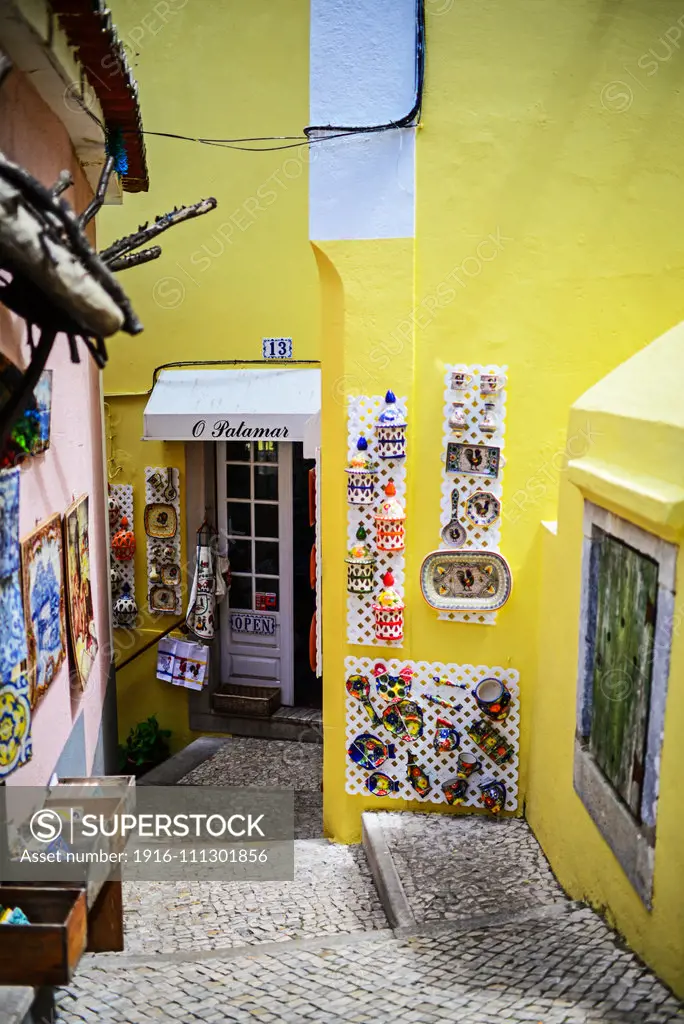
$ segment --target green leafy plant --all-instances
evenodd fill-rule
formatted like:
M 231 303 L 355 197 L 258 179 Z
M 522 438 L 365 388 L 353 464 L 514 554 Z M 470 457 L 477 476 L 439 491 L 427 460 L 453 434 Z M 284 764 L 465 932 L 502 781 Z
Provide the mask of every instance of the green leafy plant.
M 119 750 L 122 771 L 133 769 L 133 773 L 137 776 L 146 772 L 165 761 L 169 755 L 170 751 L 168 740 L 171 734 L 170 730 L 161 729 L 157 718 L 154 714 L 146 720 L 137 724 L 130 731 L 125 744 L 119 746 Z

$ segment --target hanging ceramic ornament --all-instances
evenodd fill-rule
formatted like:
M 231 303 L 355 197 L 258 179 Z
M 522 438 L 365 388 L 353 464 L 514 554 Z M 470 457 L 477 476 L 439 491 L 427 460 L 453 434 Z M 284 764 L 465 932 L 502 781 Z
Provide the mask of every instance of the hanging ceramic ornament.
M 396 495 L 396 488 L 391 478 L 384 489 L 385 497 L 374 517 L 376 528 L 376 546 L 379 551 L 393 552 L 405 550 L 405 524 L 406 514 L 402 505 Z
M 366 780 L 366 785 L 371 794 L 377 797 L 384 797 L 392 795 L 398 792 L 400 788 L 400 783 L 381 772 L 375 772 Z
M 350 696 L 360 702 L 374 727 L 379 727 L 383 724 L 380 718 L 377 714 L 370 699 L 370 683 L 367 677 L 362 675 L 350 675 L 346 681 L 346 689 Z
M 369 548 L 365 542 L 368 535 L 364 526 L 360 525 L 356 532 L 356 543 L 348 550 L 348 556 L 345 560 L 347 567 L 347 590 L 352 593 L 368 593 L 372 591 L 376 560 L 372 555 Z
M 455 704 L 442 698 L 429 694 L 424 694 L 423 696 L 425 700 L 432 704 L 443 708 L 451 712 L 456 713 L 461 712 L 463 705 L 461 704 Z
M 463 803 L 467 795 L 467 780 L 459 778 L 445 782 L 441 787 L 448 805 L 459 805 Z
M 407 665 L 396 675 L 391 675 L 383 662 L 377 662 L 373 669 L 373 674 L 376 680 L 376 692 L 387 701 L 409 698 L 411 693 L 411 684 L 414 673 Z
M 367 732 L 356 737 L 352 742 L 347 752 L 351 760 L 360 767 L 367 770 L 377 769 L 388 759 L 393 760 L 396 756 L 396 749 L 393 743 L 387 744 L 377 737 Z
M 124 581 L 124 576 L 121 565 L 115 562 L 110 566 L 110 587 L 112 594 L 118 594 L 118 593 L 122 586 Z
M 472 691 L 475 700 L 481 712 L 494 721 L 502 721 L 509 715 L 512 694 L 500 679 L 493 677 L 489 677 L 480 681 Z
M 384 726 L 399 742 L 407 742 L 422 735 L 424 723 L 422 709 L 415 701 L 403 699 L 391 702 L 384 710 L 382 716 Z
M 394 641 L 403 639 L 403 629 L 404 605 L 400 597 L 394 589 L 394 578 L 392 573 L 388 571 L 382 578 L 384 589 L 380 591 L 372 607 L 375 619 L 375 635 L 377 640 Z
M 465 726 L 466 733 L 474 743 L 498 765 L 502 765 L 513 759 L 515 751 L 510 742 L 489 723 L 480 719 Z
M 110 532 L 114 533 L 118 527 L 121 517 L 121 509 L 119 504 L 114 495 L 110 492 L 108 496 L 108 515 Z
M 380 459 L 403 459 L 406 454 L 406 431 L 407 423 L 397 407 L 395 394 L 389 389 L 385 397 L 385 405 L 378 417 L 375 429 L 377 444 L 377 454 Z
M 490 813 L 497 815 L 503 810 L 506 800 L 506 788 L 505 783 L 490 776 L 481 781 L 478 787 L 480 791 L 480 801 Z
M 136 549 L 136 540 L 133 531 L 128 529 L 129 524 L 127 516 L 121 517 L 121 528 L 113 537 L 111 542 L 112 552 L 115 558 L 119 561 L 124 562 L 133 559 Z
M 460 747 L 460 734 L 453 722 L 447 719 L 438 717 L 436 723 L 436 727 L 433 742 L 434 750 L 438 753 L 448 753 Z
M 436 685 L 442 685 L 460 689 L 466 690 L 467 688 L 466 684 L 461 683 L 457 683 L 453 681 L 445 676 L 433 676 L 432 679 Z
M 407 777 L 411 785 L 417 794 L 422 797 L 427 796 L 431 790 L 432 786 L 428 772 L 423 767 L 419 765 L 413 752 L 408 752 L 407 767 Z
M 456 402 L 452 404 L 452 411 L 448 419 L 448 425 L 451 432 L 456 436 L 461 436 L 468 426 L 465 410 L 465 406 L 463 402 Z
M 138 610 L 135 600 L 131 595 L 131 589 L 128 583 L 124 583 L 121 596 L 115 602 L 113 608 L 113 615 L 115 624 L 120 627 L 130 627 L 134 625 L 136 621 Z
M 347 475 L 347 499 L 350 504 L 357 505 L 363 505 L 372 504 L 375 499 L 375 490 L 377 479 L 377 468 L 368 451 L 368 444 L 364 436 L 360 436 L 357 442 L 357 451 L 352 457 L 346 470 Z

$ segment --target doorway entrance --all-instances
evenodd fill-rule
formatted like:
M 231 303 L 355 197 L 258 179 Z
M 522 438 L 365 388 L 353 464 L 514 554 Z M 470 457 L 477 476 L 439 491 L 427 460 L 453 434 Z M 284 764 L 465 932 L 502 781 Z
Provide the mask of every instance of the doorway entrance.
M 216 443 L 217 510 L 219 530 L 226 543 L 231 571 L 231 585 L 228 598 L 221 606 L 220 627 L 221 681 L 241 685 L 280 686 L 283 706 L 320 705 L 321 686 L 309 664 L 309 637 L 316 601 L 311 585 L 309 568 L 315 533 L 308 516 L 308 473 L 315 461 L 303 459 L 301 443 L 262 441 L 228 441 Z

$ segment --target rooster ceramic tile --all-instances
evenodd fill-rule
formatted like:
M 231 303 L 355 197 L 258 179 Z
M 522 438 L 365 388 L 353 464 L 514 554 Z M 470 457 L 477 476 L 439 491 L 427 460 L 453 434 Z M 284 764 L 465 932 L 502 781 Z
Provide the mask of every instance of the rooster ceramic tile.
M 514 669 L 494 666 L 433 663 L 385 658 L 380 661 L 372 656 L 346 658 L 345 753 L 346 792 L 353 795 L 369 795 L 368 773 L 371 768 L 362 766 L 363 754 L 352 756 L 350 749 L 359 736 L 366 738 L 373 756 L 383 757 L 382 745 L 394 746 L 395 757 L 370 766 L 389 779 L 376 794 L 432 804 L 462 803 L 464 808 L 481 808 L 478 773 L 493 775 L 506 786 L 506 811 L 515 810 L 517 802 L 519 726 L 520 720 L 518 674 Z M 499 680 L 511 695 L 508 715 L 504 720 L 495 722 L 482 716 L 473 692 L 478 684 L 489 679 Z M 376 693 L 372 683 L 383 677 L 392 680 L 408 680 L 410 672 L 410 697 L 391 699 L 395 689 L 391 683 L 384 694 Z M 427 777 L 429 789 L 419 796 L 414 784 L 423 785 L 421 772 Z M 408 767 L 413 766 L 413 779 L 409 778 Z
M 466 474 L 472 476 L 483 476 L 496 479 L 499 473 L 500 461 L 500 449 L 496 446 L 458 442 L 449 442 L 447 446 L 446 469 L 448 473 Z

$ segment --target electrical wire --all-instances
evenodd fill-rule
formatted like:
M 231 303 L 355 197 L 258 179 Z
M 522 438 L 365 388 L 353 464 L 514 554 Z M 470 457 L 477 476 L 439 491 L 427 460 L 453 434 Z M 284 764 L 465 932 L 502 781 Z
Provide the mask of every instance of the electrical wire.
M 311 125 L 303 128 L 303 136 L 291 136 L 285 135 L 220 139 L 196 137 L 176 133 L 129 129 L 123 134 L 135 134 L 186 141 L 244 152 L 271 152 L 306 147 L 344 137 L 397 130 L 415 126 L 419 121 L 422 107 L 425 77 L 426 49 L 425 32 L 425 0 L 416 0 L 416 45 L 415 98 L 411 109 L 401 118 L 381 124 L 361 126 L 323 125 Z M 269 146 L 248 146 L 243 143 L 281 141 L 285 145 Z M 312 136 L 314 133 L 328 132 L 332 134 Z

